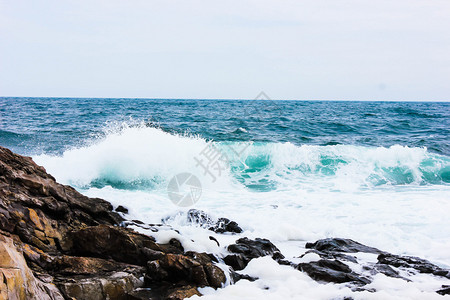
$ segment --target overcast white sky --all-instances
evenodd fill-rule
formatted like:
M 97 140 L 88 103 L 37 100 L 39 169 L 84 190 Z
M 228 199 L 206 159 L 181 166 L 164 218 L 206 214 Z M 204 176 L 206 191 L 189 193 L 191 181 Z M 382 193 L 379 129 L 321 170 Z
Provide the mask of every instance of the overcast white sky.
M 287 0 L 169 1 L 133 0 L 43 1 L 0 0 L 0 96 L 136 97 L 157 98 L 201 98 L 252 99 L 262 90 L 275 99 L 427 100 L 450 100 L 450 0 L 329 0 L 293 1 Z

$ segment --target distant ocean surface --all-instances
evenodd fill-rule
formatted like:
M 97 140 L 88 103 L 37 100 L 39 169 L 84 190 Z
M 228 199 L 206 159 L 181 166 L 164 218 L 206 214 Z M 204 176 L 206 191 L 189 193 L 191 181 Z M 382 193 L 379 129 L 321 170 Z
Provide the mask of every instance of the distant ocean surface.
M 199 178 L 202 188 L 201 197 L 193 207 L 204 210 L 213 216 L 229 218 L 238 222 L 244 229 L 242 236 L 268 238 L 278 246 L 287 257 L 299 257 L 300 244 L 326 237 L 345 237 L 398 254 L 421 256 L 445 267 L 450 267 L 450 119 L 450 102 L 404 102 L 221 100 L 87 99 L 63 98 L 0 98 L 0 144 L 20 154 L 31 156 L 60 182 L 72 185 L 86 195 L 104 198 L 114 204 L 129 207 L 131 217 L 155 224 L 170 216 L 168 223 L 180 230 L 180 239 L 186 249 L 219 253 L 226 251 L 210 240 L 204 229 L 193 226 L 176 215 L 189 209 L 174 205 L 168 198 L 167 185 L 175 175 L 186 172 Z M 218 235 L 218 239 L 225 245 L 234 241 L 237 237 Z M 276 286 L 276 282 L 269 278 L 267 284 Z

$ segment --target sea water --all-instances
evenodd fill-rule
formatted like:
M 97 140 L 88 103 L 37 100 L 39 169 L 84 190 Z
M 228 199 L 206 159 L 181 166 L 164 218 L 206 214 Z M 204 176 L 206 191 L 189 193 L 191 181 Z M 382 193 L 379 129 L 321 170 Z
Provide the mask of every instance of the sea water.
M 305 243 L 328 237 L 350 238 L 360 242 L 395 254 L 419 256 L 445 268 L 450 266 L 450 103 L 406 102 L 372 102 L 235 100 L 82 99 L 60 98 L 0 98 L 0 144 L 20 154 L 31 156 L 60 182 L 72 185 L 85 195 L 107 199 L 115 206 L 122 205 L 129 209 L 129 218 L 151 223 L 165 222 L 179 231 L 165 230 L 153 234 L 161 243 L 177 237 L 187 250 L 203 251 L 224 255 L 227 245 L 242 237 L 270 239 L 288 259 L 295 262 L 318 260 L 312 255 L 303 256 Z M 267 256 L 252 261 L 242 272 L 260 278 L 254 282 L 244 280 L 216 291 L 206 288 L 201 291 L 210 298 L 271 299 L 330 299 L 350 296 L 356 299 L 439 299 L 443 297 L 434 292 L 444 284 L 450 284 L 449 280 L 422 274 L 402 274 L 414 281 L 408 282 L 378 274 L 369 286 L 378 292 L 353 292 L 344 284 L 323 284 L 315 282 L 305 274 L 287 266 L 280 266 Z M 187 221 L 185 212 L 192 208 L 203 210 L 215 218 L 226 217 L 237 222 L 245 230 L 240 235 L 216 234 Z M 180 173 L 189 173 L 200 181 L 192 206 L 182 207 L 171 201 L 168 192 L 169 182 Z M 357 258 L 365 262 L 376 262 L 376 257 L 365 255 Z M 210 240 L 208 236 L 214 236 L 220 244 Z

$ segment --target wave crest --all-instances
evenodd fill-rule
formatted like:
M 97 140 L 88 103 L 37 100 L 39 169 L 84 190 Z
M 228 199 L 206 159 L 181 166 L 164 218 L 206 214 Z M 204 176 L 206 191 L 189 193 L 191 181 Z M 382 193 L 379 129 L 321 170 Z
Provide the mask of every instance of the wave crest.
M 254 143 L 245 149 L 241 157 L 235 157 L 214 183 L 214 188 L 245 187 L 252 190 L 265 191 L 288 187 L 309 188 L 325 187 L 333 189 L 364 188 L 386 185 L 450 184 L 450 158 L 428 152 L 426 148 L 413 148 L 397 145 L 389 147 L 369 147 L 346 145 L 333 145 L 325 146 L 303 145 L 299 146 L 288 143 Z M 199 177 L 206 186 L 212 185 L 212 181 L 194 159 L 209 144 L 206 140 L 198 136 L 169 133 L 157 128 L 146 125 L 130 126 L 122 124 L 117 130 L 109 129 L 103 137 L 96 140 L 89 145 L 65 151 L 62 156 L 41 155 L 34 157 L 37 163 L 41 164 L 61 182 L 71 184 L 81 188 L 110 186 L 121 189 L 152 189 L 165 188 L 168 181 L 177 173 L 190 172 Z M 230 154 L 230 146 L 236 145 L 236 142 L 218 142 L 213 144 L 224 153 Z

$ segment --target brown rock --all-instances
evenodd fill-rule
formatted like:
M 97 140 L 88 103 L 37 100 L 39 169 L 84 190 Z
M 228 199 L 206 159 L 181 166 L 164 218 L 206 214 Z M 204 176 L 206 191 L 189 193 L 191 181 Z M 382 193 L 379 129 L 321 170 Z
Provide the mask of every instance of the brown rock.
M 206 272 L 209 284 L 211 286 L 215 288 L 219 288 L 223 286 L 226 281 L 226 277 L 224 272 L 223 271 L 223 270 L 216 266 L 211 263 L 204 265 L 204 268 Z
M 144 268 L 142 267 L 129 265 L 110 260 L 101 259 L 101 258 L 84 257 L 62 256 L 54 259 L 53 266 L 55 273 L 67 275 L 67 274 L 88 275 L 103 274 L 105 273 L 122 270 L 131 270 L 143 273 Z
M 1 234 L 0 235 L 0 299 L 54 299 L 63 300 L 63 297 L 53 284 L 49 283 L 45 283 L 36 278 L 27 265 L 22 253 L 19 252 L 12 237 Z
M 196 287 L 190 286 L 184 286 L 186 287 L 179 288 L 174 290 L 170 292 L 169 293 L 166 297 L 167 300 L 181 300 L 192 297 L 192 296 L 196 295 L 201 296 L 201 294 L 197 289 Z
M 84 255 L 108 258 L 121 262 L 140 265 L 145 265 L 147 261 L 152 259 L 154 254 L 144 250 L 146 248 L 160 252 L 166 251 L 163 247 L 154 242 L 154 239 L 148 236 L 134 232 L 133 230 L 107 225 L 99 225 L 97 226 L 92 226 L 69 232 L 68 237 L 71 241 L 71 253 L 78 255 Z
M 116 272 L 109 276 L 89 278 L 81 278 L 72 282 L 68 281 L 59 283 L 58 285 L 66 298 L 70 298 L 88 300 L 100 300 L 104 299 L 125 300 L 127 299 L 127 294 L 144 283 L 133 275 L 125 272 Z

